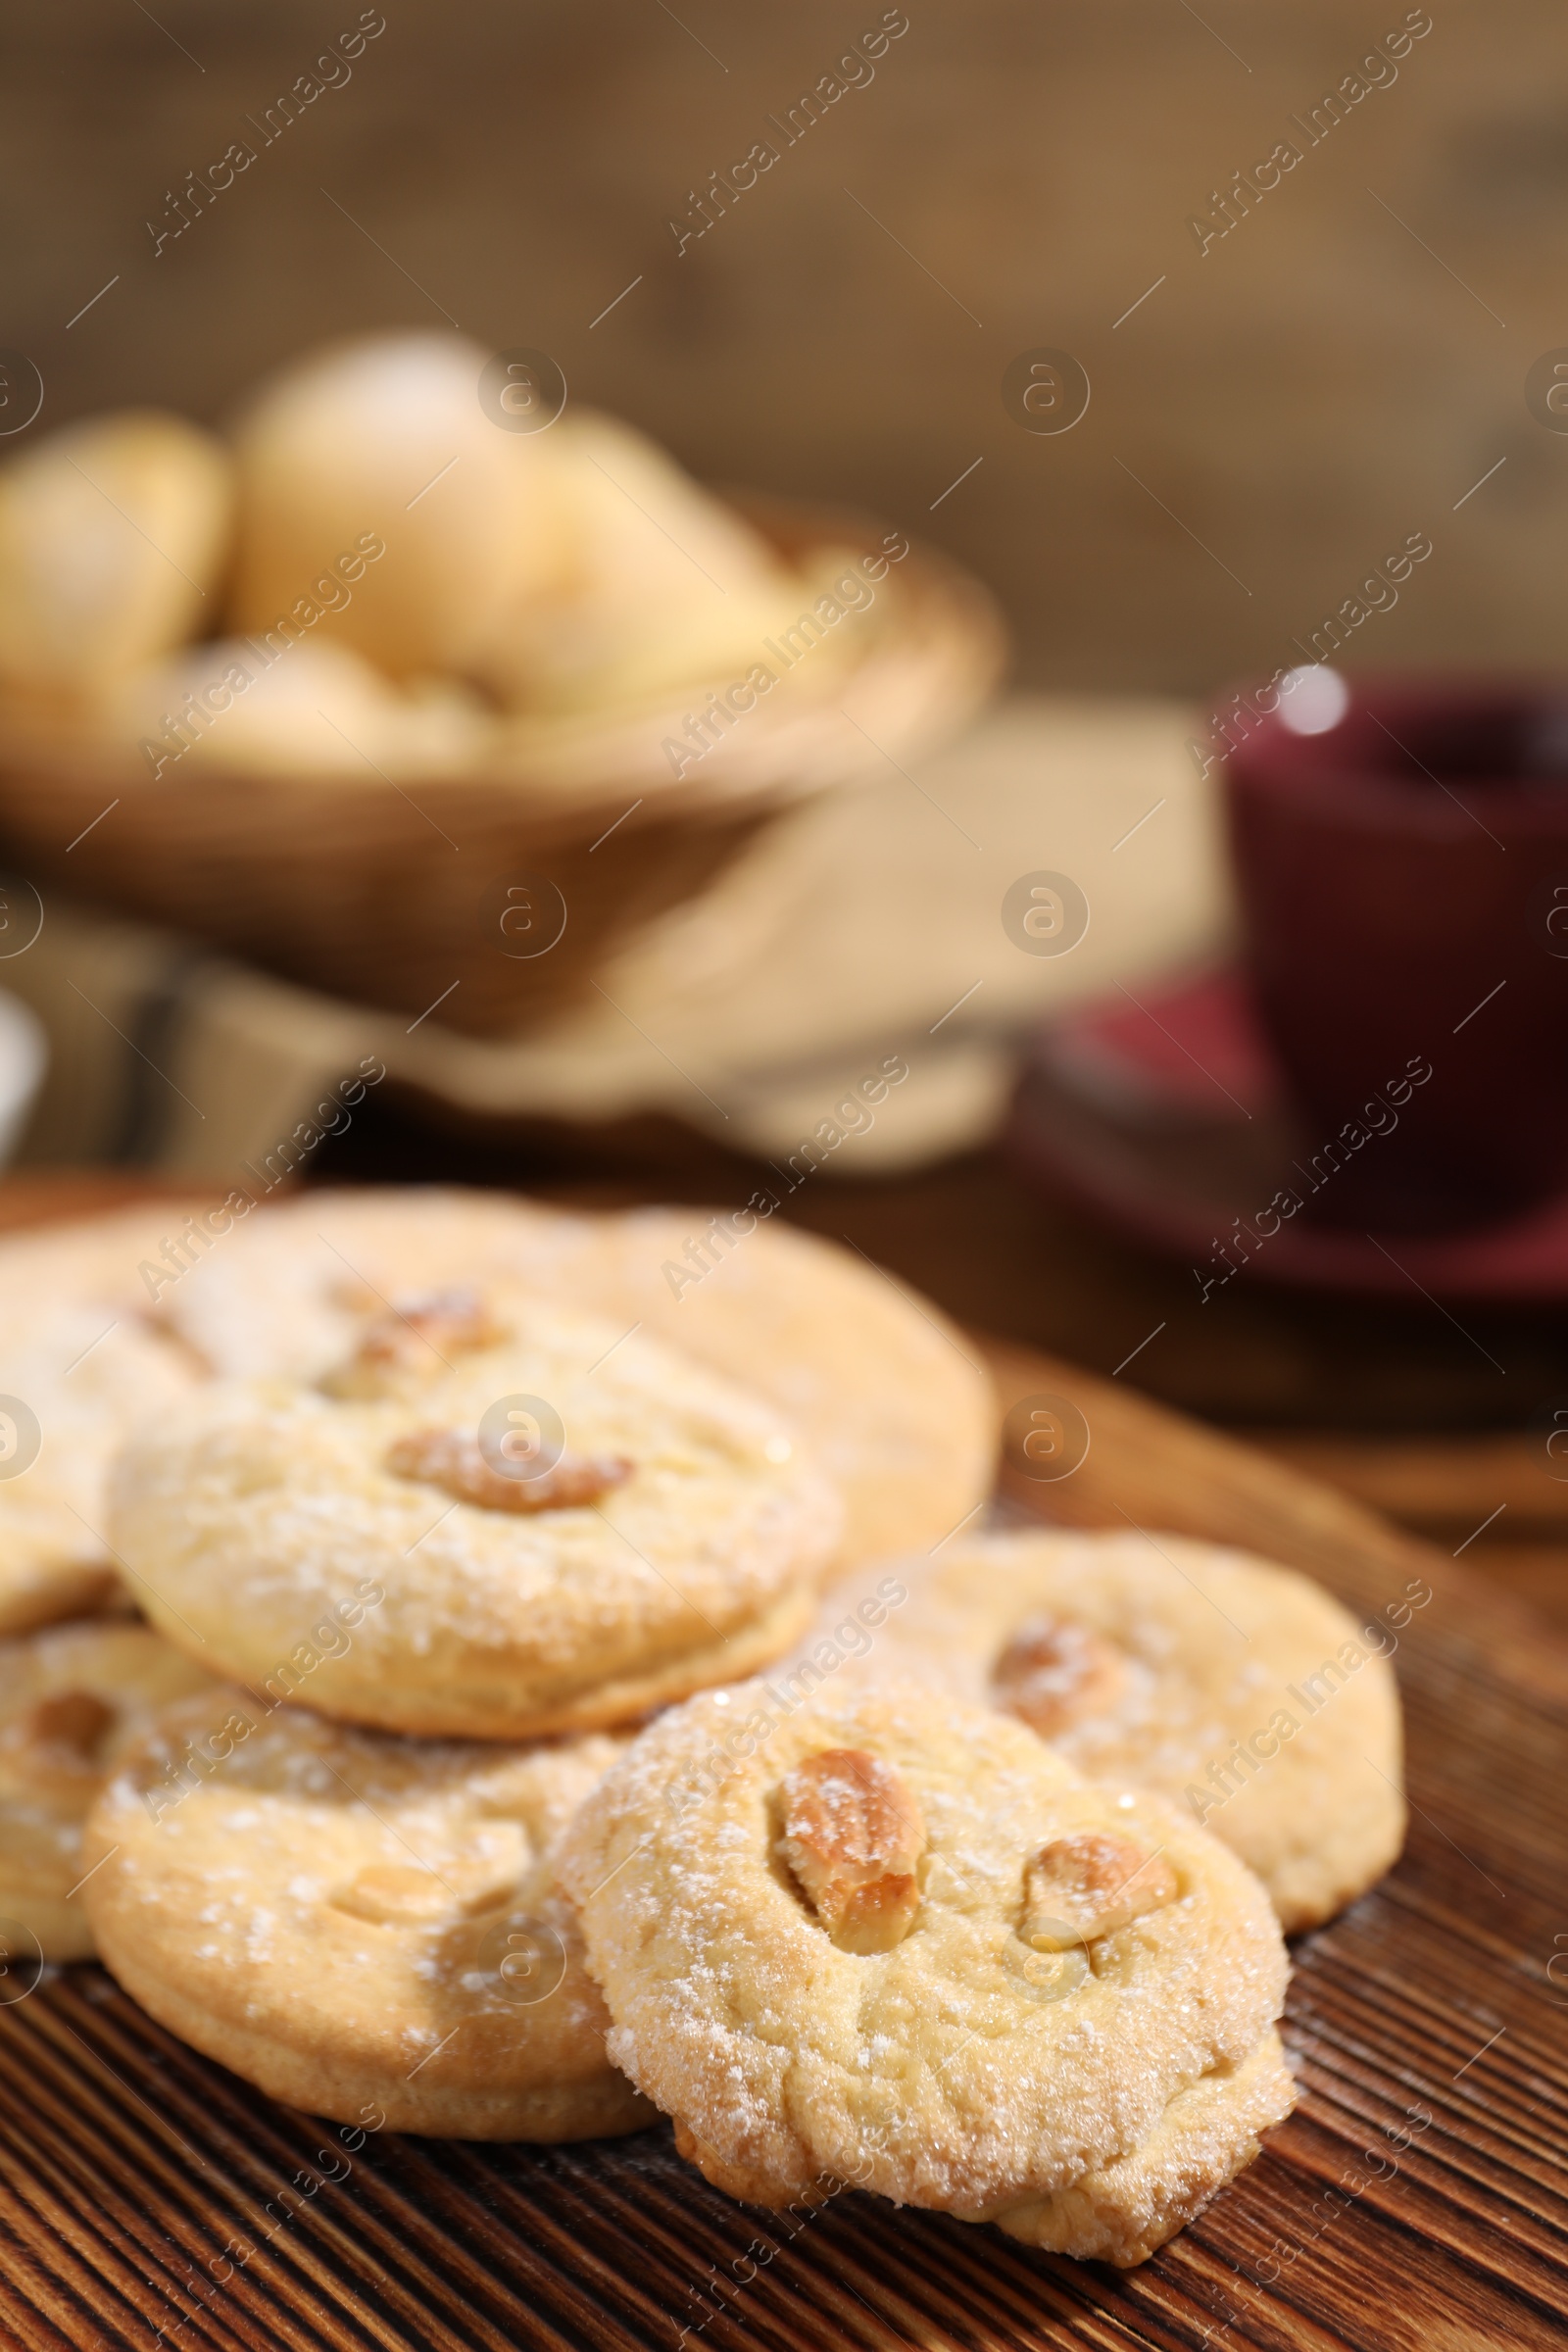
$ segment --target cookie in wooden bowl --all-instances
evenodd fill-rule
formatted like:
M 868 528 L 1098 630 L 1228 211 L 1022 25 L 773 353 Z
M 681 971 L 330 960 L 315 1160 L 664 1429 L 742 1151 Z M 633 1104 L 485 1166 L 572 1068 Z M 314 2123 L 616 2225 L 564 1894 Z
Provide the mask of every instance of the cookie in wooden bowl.
M 232 499 L 228 455 L 213 436 L 178 416 L 156 411 L 125 411 L 73 424 L 15 454 L 0 468 L 0 691 L 42 707 L 88 705 L 114 682 L 214 621 Z

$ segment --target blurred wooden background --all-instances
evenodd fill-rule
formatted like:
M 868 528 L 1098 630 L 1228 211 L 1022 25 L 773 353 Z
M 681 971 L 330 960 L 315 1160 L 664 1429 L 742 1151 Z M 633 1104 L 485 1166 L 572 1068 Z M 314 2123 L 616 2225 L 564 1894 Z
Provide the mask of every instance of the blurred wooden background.
M 361 15 L 359 0 L 79 0 L 68 11 L 17 0 L 0 34 L 10 300 L 0 339 L 30 356 L 46 380 L 42 427 L 110 404 L 162 401 L 215 420 L 270 364 L 336 331 L 454 320 L 490 347 L 542 346 L 564 366 L 574 396 L 623 411 L 708 477 L 864 505 L 952 548 L 1002 593 L 1018 632 L 1021 674 L 1044 685 L 1205 692 L 1227 676 L 1285 664 L 1399 541 L 1423 531 L 1435 553 L 1349 639 L 1349 664 L 1559 665 L 1568 584 L 1568 444 L 1525 405 L 1531 365 L 1568 340 L 1568 27 L 1545 0 L 1432 0 L 1432 29 L 1234 230 L 1200 255 L 1188 219 L 1261 159 L 1406 16 L 1405 0 L 1285 8 L 1239 0 L 905 0 L 909 28 L 704 237 L 679 254 L 667 224 L 810 89 L 884 10 L 802 0 L 785 14 L 714 0 L 384 1 L 385 30 L 268 146 L 254 123 Z M 1280 1446 L 1550 1606 L 1565 1607 L 1564 1495 L 1523 1424 L 1559 1383 L 1555 1332 L 1513 1332 L 1511 1435 L 1436 1312 L 1249 1298 L 1219 1334 L 1175 1302 L 1178 1280 L 1042 1209 L 989 1166 L 847 1198 L 868 1245 L 962 1313 L 1111 1368 L 1142 1346 L 1128 1378 L 1224 1419 L 1277 1425 Z M 1001 399 L 1008 362 L 1041 345 L 1071 351 L 1094 386 L 1083 421 L 1060 437 L 1024 432 Z M 238 138 L 259 149 L 250 168 L 156 256 L 147 224 Z M 395 1172 L 398 1140 L 364 1129 L 367 1173 Z M 548 1177 L 551 1152 L 510 1152 L 507 1175 Z M 985 1233 L 975 1266 L 939 1241 Z M 1415 1441 L 1395 1432 L 1460 1425 L 1477 1434 Z
M 1057 684 L 1202 689 L 1235 671 L 1276 666 L 1406 533 L 1428 532 L 1436 554 L 1351 642 L 1355 662 L 1556 663 L 1563 634 L 1568 440 L 1534 421 L 1523 397 L 1530 364 L 1568 338 L 1568 29 L 1549 0 L 1434 0 L 1434 27 L 1231 235 L 1200 256 L 1187 221 L 1405 17 L 1404 1 L 1286 8 L 1230 0 L 907 0 L 908 29 L 707 236 L 678 255 L 666 222 L 714 170 L 726 172 L 883 11 L 804 0 L 784 14 L 724 0 L 384 1 L 385 29 L 188 229 L 155 256 L 146 221 L 167 217 L 167 194 L 219 159 L 361 14 L 357 0 L 15 1 L 3 38 L 10 306 L 4 335 L 43 370 L 46 423 L 112 403 L 152 399 L 215 417 L 267 365 L 334 330 L 453 318 L 490 346 L 543 346 L 563 364 L 574 393 L 636 417 L 705 475 L 861 502 L 936 536 L 997 585 L 1016 619 L 1024 674 Z M 1003 409 L 1001 376 L 1015 354 L 1043 344 L 1072 351 L 1094 385 L 1088 416 L 1063 436 L 1028 434 Z

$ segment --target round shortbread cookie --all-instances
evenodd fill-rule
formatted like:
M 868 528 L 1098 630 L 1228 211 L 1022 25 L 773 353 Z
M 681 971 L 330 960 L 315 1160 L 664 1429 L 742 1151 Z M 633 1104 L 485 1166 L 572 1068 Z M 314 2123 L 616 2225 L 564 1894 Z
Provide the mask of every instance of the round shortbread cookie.
M 475 1294 L 446 1293 L 362 1328 L 355 1352 L 316 1387 L 290 1381 L 215 1383 L 141 1430 L 121 1454 L 111 1487 L 113 1540 L 147 1590 L 148 1610 L 171 1637 L 250 1686 L 351 1721 L 418 1734 L 520 1740 L 621 1722 L 695 1689 L 745 1674 L 777 1654 L 808 1620 L 842 1524 L 840 1503 L 770 1406 L 644 1337 L 512 1293 L 496 1313 Z
M 88 1824 L 86 1896 L 102 1959 L 126 1990 L 172 2033 L 286 2103 L 344 2123 L 458 2137 L 556 2141 L 629 2132 L 655 2117 L 606 2056 L 607 2012 L 583 1965 L 575 1920 L 555 1880 L 552 1852 L 571 1813 L 618 1750 L 605 1736 L 528 1749 L 415 1741 L 333 1726 L 296 1707 L 270 1710 L 249 1691 L 222 1688 L 171 1710 L 108 1785 Z
M 0 1240 L 0 1637 L 100 1609 L 117 1596 L 117 1567 L 105 1541 L 103 1478 L 122 1433 L 137 1416 L 171 1403 L 194 1385 L 203 1369 L 185 1345 L 154 1319 L 151 1288 L 139 1268 L 156 1256 L 165 1278 L 173 1279 L 160 1254 L 166 1242 L 178 1244 L 184 1211 L 174 1202 Z
M 318 1193 L 252 1217 L 170 1295 L 169 1315 L 205 1358 L 222 1373 L 316 1378 L 350 1349 L 362 1321 L 404 1293 L 442 1285 L 515 1280 L 526 1288 L 662 1338 L 769 1398 L 793 1420 L 847 1501 L 844 1558 L 852 1561 L 928 1545 L 947 1534 L 987 1492 L 996 1454 L 998 1414 L 989 1378 L 946 1318 L 866 1261 L 771 1218 L 674 1207 L 588 1215 L 478 1191 L 409 1190 Z
M 0 1917 L 23 1927 L 48 1961 L 87 1958 L 94 1950 L 87 1916 L 77 1892 L 82 1874 L 82 1826 L 104 1780 L 147 1730 L 160 1708 L 204 1687 L 211 1679 L 149 1627 L 104 1619 L 60 1626 L 0 1643 Z
M 1262 1879 L 1288 1934 L 1322 1923 L 1382 1876 L 1398 1856 L 1404 1832 L 1399 1703 L 1388 1653 L 1396 1639 L 1386 1625 L 1364 1626 L 1311 1579 L 1257 1557 L 1178 1537 L 1041 1531 L 963 1539 L 932 1559 L 899 1562 L 896 1576 L 908 1597 L 889 1610 L 856 1675 L 917 1677 L 959 1698 L 1011 1711 L 1094 1780 L 1155 1788 L 1182 1802 Z M 863 1578 L 840 1581 L 801 1654 L 854 1614 Z
M 1014 1722 L 911 1686 L 781 1696 L 775 1680 L 699 1697 L 651 1726 L 590 1797 L 563 1845 L 559 1869 L 579 1906 L 589 1962 L 615 2020 L 609 2052 L 677 2125 L 677 2143 L 718 2186 L 762 2204 L 787 2204 L 823 2176 L 971 2221 L 991 2220 L 1028 2242 L 1124 2264 L 1142 2260 L 1255 2154 L 1257 2132 L 1289 2111 L 1295 2093 L 1272 2032 L 1287 1979 L 1286 1952 L 1262 1888 L 1231 1854 L 1162 1797 L 1095 1787 Z

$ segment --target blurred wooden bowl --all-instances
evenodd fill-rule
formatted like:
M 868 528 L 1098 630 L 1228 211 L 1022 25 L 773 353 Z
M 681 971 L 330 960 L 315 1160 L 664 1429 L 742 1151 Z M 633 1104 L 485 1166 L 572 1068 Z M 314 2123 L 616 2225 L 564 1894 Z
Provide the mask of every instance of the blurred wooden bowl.
M 302 983 L 367 1004 L 421 1015 L 440 1002 L 442 1023 L 479 1038 L 513 1034 L 586 994 L 595 971 L 642 926 L 703 891 L 769 820 L 809 796 L 917 756 L 957 729 L 987 698 L 1004 666 L 1005 631 L 990 593 L 947 557 L 915 544 L 877 588 L 884 610 L 852 662 L 804 661 L 678 780 L 662 747 L 702 696 L 603 719 L 569 718 L 531 726 L 525 761 L 505 774 L 400 779 L 169 767 L 156 782 L 128 749 L 103 749 L 0 711 L 0 858 L 32 884 L 183 931 Z M 786 503 L 746 500 L 747 514 L 792 563 L 826 549 L 875 550 L 882 532 L 860 518 Z

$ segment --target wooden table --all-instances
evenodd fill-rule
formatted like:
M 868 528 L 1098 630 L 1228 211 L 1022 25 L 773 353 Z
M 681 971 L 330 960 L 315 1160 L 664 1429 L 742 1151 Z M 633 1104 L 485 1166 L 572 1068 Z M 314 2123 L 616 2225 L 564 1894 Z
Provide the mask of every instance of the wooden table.
M 1337 1922 L 1298 1942 L 1286 2031 L 1303 2100 L 1252 2168 L 1150 2263 L 1126 2275 L 1031 2253 L 994 2232 L 846 2193 L 801 2229 L 728 2201 L 674 2156 L 667 2127 L 622 2141 L 545 2150 L 373 2136 L 348 2154 L 336 2130 L 273 2104 L 155 2027 L 97 1968 L 71 1968 L 0 2011 L 0 2341 L 60 2352 L 93 2346 L 474 2348 L 641 2352 L 694 2342 L 773 2352 L 1019 2352 L 1060 2346 L 1463 2352 L 1563 2344 L 1568 2298 L 1566 1791 L 1568 1788 L 1568 1646 L 1506 1594 L 1298 1470 L 1070 1363 L 1000 1342 L 989 1348 L 1004 1403 L 1044 1390 L 1072 1396 L 1091 1426 L 1090 1454 L 1073 1478 L 1043 1488 L 1010 1478 L 1010 1502 L 1088 1525 L 1158 1525 L 1247 1544 L 1314 1572 L 1361 1611 L 1381 1609 L 1415 1577 L 1432 1587 L 1396 1657 L 1407 1713 L 1412 1834 L 1395 1873 Z M 0 1222 L 37 1213 L 44 1201 L 12 1188 Z M 763 2267 L 746 2258 L 757 2237 L 777 2250 Z

